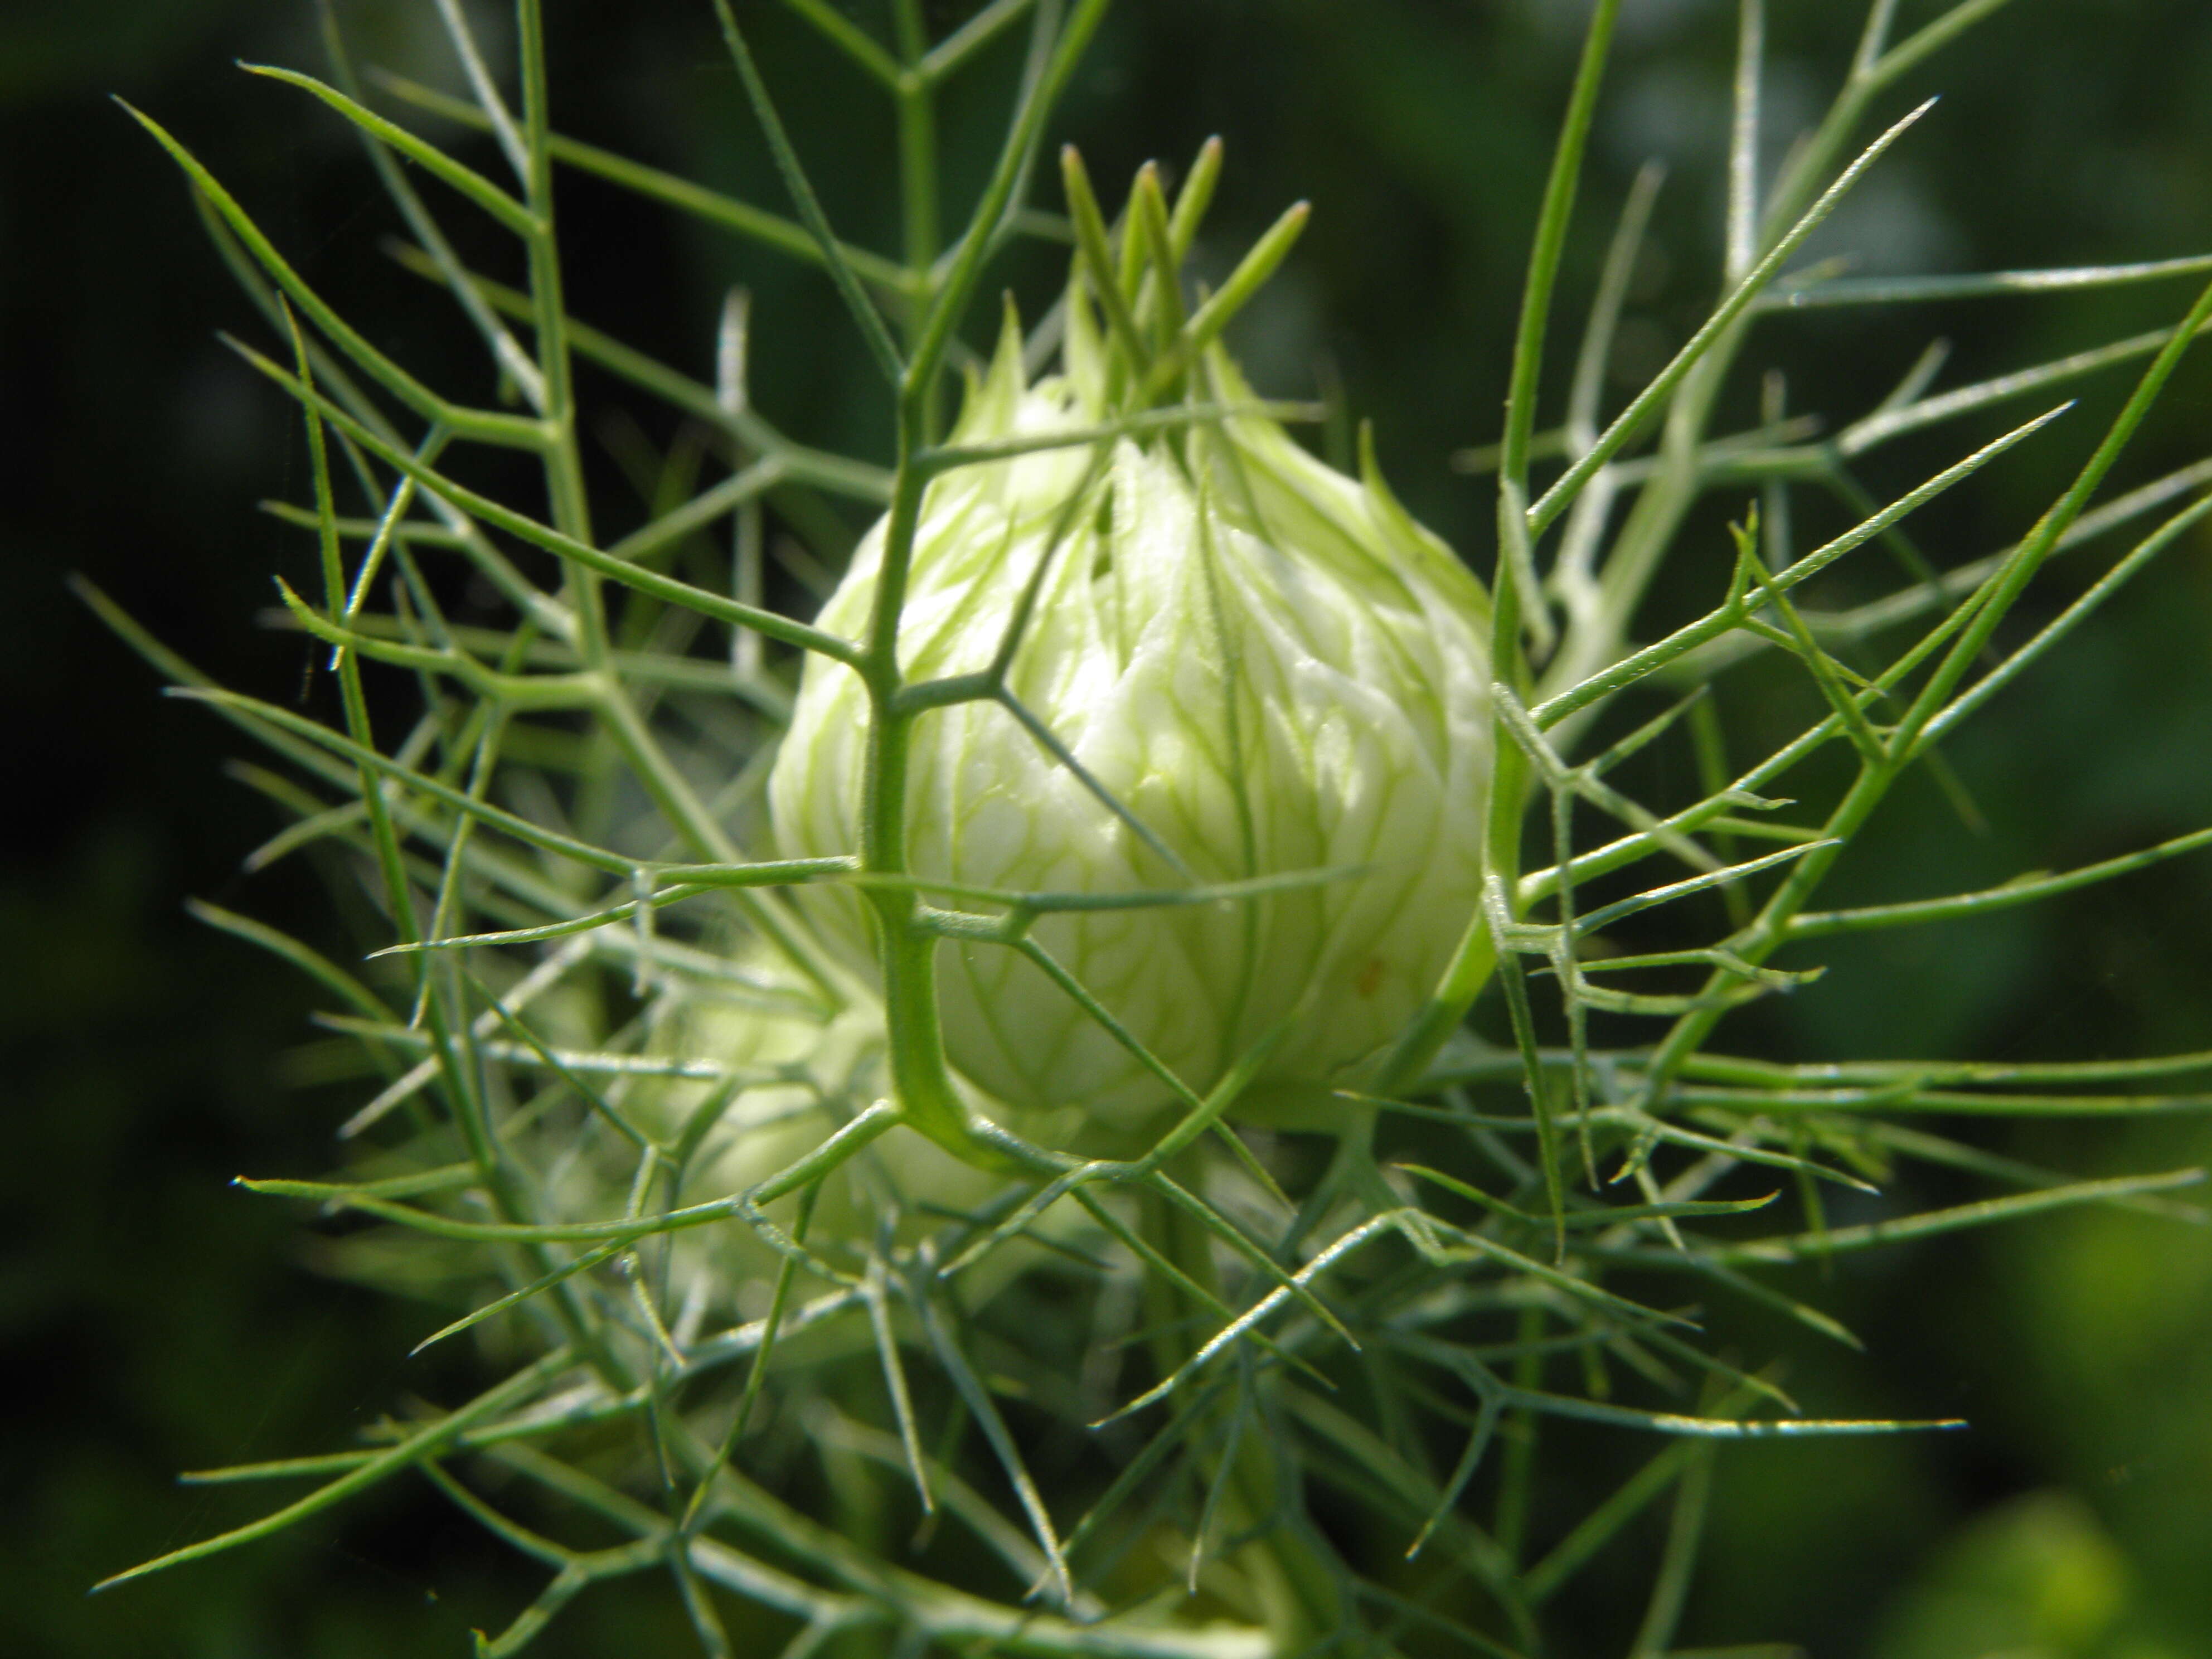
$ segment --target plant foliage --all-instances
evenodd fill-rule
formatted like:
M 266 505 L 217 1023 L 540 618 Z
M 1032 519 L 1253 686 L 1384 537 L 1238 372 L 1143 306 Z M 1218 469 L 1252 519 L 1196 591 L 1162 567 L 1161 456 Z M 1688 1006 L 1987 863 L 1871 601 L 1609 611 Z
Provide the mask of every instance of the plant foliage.
M 1617 410 L 1604 397 L 1630 277 L 1661 185 L 1648 173 L 1630 198 L 1571 358 L 1571 392 L 1539 410 L 1554 348 L 1563 252 L 1620 0 L 1598 0 L 1559 138 L 1533 246 L 1501 440 L 1472 464 L 1495 477 L 1498 556 L 1491 592 L 1495 771 L 1480 848 L 1483 892 L 1413 1020 L 1316 1115 L 1257 1130 L 1237 1110 L 1258 1059 L 1194 1086 L 1115 1023 L 1036 942 L 1040 918 L 1105 902 L 1077 892 L 947 890 L 915 869 L 902 803 L 919 726 L 963 703 L 996 704 L 1045 754 L 1073 757 L 1008 687 L 1007 659 L 979 674 L 916 678 L 897 648 L 924 497 L 934 480 L 1007 458 L 944 435 L 994 263 L 1015 242 L 1063 244 L 1145 407 L 1039 441 L 1093 457 L 1138 425 L 1202 434 L 1251 412 L 1199 370 L 1223 328 L 1290 252 L 1302 210 L 1255 246 L 1218 290 L 1193 297 L 1182 266 L 1219 172 L 1209 147 L 1175 190 L 1142 173 L 1110 222 L 1073 155 L 1045 166 L 1054 104 L 1106 11 L 1104 0 L 994 0 L 933 40 L 918 0 L 893 0 L 882 38 L 827 0 L 786 0 L 879 88 L 896 112 L 903 246 L 895 257 L 841 239 L 727 0 L 713 0 L 731 59 L 789 198 L 787 216 L 573 142 L 554 130 L 539 0 L 517 0 L 514 64 L 487 61 L 453 0 L 437 0 L 473 97 L 385 78 L 374 108 L 332 28 L 329 77 L 255 68 L 351 126 L 368 149 L 408 235 L 403 265 L 443 290 L 481 336 L 501 398 L 481 406 L 442 389 L 452 372 L 409 368 L 356 332 L 178 137 L 136 115 L 181 169 L 273 343 L 236 349 L 304 413 L 313 490 L 270 510 L 315 538 L 319 591 L 283 591 L 282 623 L 327 645 L 331 722 L 210 682 L 94 593 L 87 596 L 182 694 L 263 743 L 284 764 L 256 775 L 293 824 L 255 856 L 261 865 L 313 844 L 343 849 L 391 932 L 365 968 L 210 906 L 210 924 L 287 957 L 380 1081 L 343 1129 L 356 1157 L 340 1179 L 247 1181 L 341 1223 L 360 1268 L 455 1298 L 498 1381 L 452 1408 L 401 1413 L 361 1444 L 202 1479 L 307 1484 L 263 1520 L 175 1551 L 111 1584 L 265 1536 L 386 1479 L 420 1477 L 547 1571 L 544 1591 L 480 1651 L 520 1653 L 571 1599 L 621 1577 L 665 1574 L 706 1653 L 929 1650 L 1229 1658 L 1328 1650 L 1534 1653 L 1550 1605 L 1645 1511 L 1671 1504 L 1636 1655 L 1672 1644 L 1721 1442 L 1942 1427 L 1812 1415 L 1704 1340 L 1697 1304 L 1740 1297 L 1850 1343 L 1765 1270 L 2073 1206 L 2202 1215 L 2165 1196 L 2197 1170 L 2078 1182 L 1980 1151 L 1952 1121 L 1987 1114 L 2090 1117 L 2195 1109 L 2212 1055 L 2063 1066 L 1883 1060 L 1800 1066 L 1717 1046 L 1729 1012 L 1815 977 L 1820 939 L 1922 926 L 2038 901 L 2212 844 L 2212 830 L 2082 869 L 1875 908 L 1820 908 L 1823 884 L 1901 780 L 2212 510 L 2212 462 L 2117 495 L 2104 488 L 2212 307 L 2211 288 L 2169 328 L 1939 390 L 1932 354 L 1882 404 L 1827 430 L 1788 411 L 1771 382 L 1760 424 L 1719 430 L 1749 342 L 1805 311 L 2203 276 L 2212 260 L 1914 280 L 1855 278 L 1799 251 L 1926 106 L 1868 138 L 1881 103 L 2004 0 L 1964 0 L 1911 33 L 1875 0 L 1839 93 L 1774 178 L 1761 178 L 1762 0 L 1743 0 L 1721 298 L 1662 372 Z M 842 296 L 896 417 L 890 466 L 810 447 L 750 403 L 748 331 L 757 325 L 733 292 L 715 326 L 712 374 L 656 362 L 569 312 L 563 295 L 556 176 L 576 168 L 819 270 Z M 947 1068 L 937 983 L 947 944 L 1027 954 L 1158 1080 L 1171 1104 L 1111 1146 L 993 1116 Z M 832 857 L 761 856 L 762 787 L 805 653 L 842 665 L 865 690 L 866 803 L 859 843 Z M 2087 375 L 2135 375 L 2091 457 L 2010 546 L 1966 559 L 1923 559 L 1905 534 L 1917 510 L 1995 462 L 2031 466 L 2051 400 Z M 696 438 L 641 478 L 645 521 L 608 539 L 583 440 L 588 374 L 665 402 Z M 997 52 L 1021 56 L 997 161 L 971 203 L 940 180 L 934 112 L 942 88 Z M 1578 1422 L 1647 1432 L 1650 1455 L 1615 1493 L 1563 1530 L 1532 1516 L 1550 1437 Z M 1731 688 L 1761 659 L 1800 671 L 1817 715 L 1756 762 L 1723 763 Z M 1713 495 L 1741 501 L 1727 576 L 1692 620 L 1639 633 L 1662 574 L 1684 568 L 1694 507 Z M 885 515 L 866 626 L 848 639 L 794 611 L 847 553 L 831 501 Z M 1856 466 L 1869 453 L 2005 405 L 2025 413 L 1996 441 L 1934 459 L 1923 483 L 1885 505 L 1865 495 Z M 790 890 L 844 887 L 875 922 L 877 973 L 856 975 Z M 2102 556 L 2104 574 L 2024 639 L 2005 628 L 2048 562 Z M 456 206 L 520 245 L 519 287 L 465 266 L 440 222 Z M 1972 1202 L 1923 1210 L 1869 1197 L 1916 1161 L 1987 1184 Z M 1638 799 L 1622 779 L 1674 744 L 1704 781 L 1686 799 Z M 1888 593 L 1838 607 L 1828 572 L 1888 553 L 1903 576 Z M 1802 491 L 1852 503 L 1858 522 L 1814 546 L 1793 537 Z M 1254 884 L 1118 896 L 1115 904 L 1261 902 Z M 472 166 L 406 124 L 439 117 L 489 136 Z M 1069 324 L 1063 308 L 1020 343 L 1041 364 Z

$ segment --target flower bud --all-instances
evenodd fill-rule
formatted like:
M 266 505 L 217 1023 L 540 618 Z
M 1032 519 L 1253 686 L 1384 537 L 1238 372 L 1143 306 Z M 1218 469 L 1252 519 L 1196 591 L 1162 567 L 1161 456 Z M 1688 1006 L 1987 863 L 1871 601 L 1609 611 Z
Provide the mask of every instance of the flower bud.
M 888 1090 L 880 1012 L 860 1006 L 827 1012 L 813 1004 L 811 988 L 771 951 L 755 948 L 736 964 L 748 984 L 679 983 L 665 988 L 652 1007 L 648 1055 L 688 1061 L 704 1075 L 659 1080 L 628 1096 L 625 1103 L 665 1143 L 689 1146 L 680 1202 L 697 1203 L 747 1192 L 787 1170 Z M 866 1148 L 825 1175 L 816 1188 L 805 1238 L 810 1247 L 842 1267 L 889 1239 L 906 1247 L 944 1232 L 947 1217 L 981 1213 L 1003 1195 L 1004 1182 L 918 1136 Z M 783 1257 L 747 1224 L 690 1230 L 677 1237 L 678 1283 L 700 1274 L 738 1318 L 763 1315 Z M 1040 1237 L 1064 1247 L 1090 1239 L 1087 1218 L 1072 1205 L 1030 1223 L 1028 1236 L 988 1251 L 960 1274 L 961 1294 L 969 1307 L 981 1306 L 1040 1255 Z M 799 1208 L 795 1194 L 771 1204 L 765 1213 L 788 1231 Z M 620 1158 L 605 1170 L 578 1175 L 608 1185 L 633 1176 Z M 1068 1124 L 1018 1119 L 1023 1132 L 1046 1137 L 1066 1132 Z
M 1333 471 L 1252 408 L 1251 395 L 1218 349 L 1199 364 L 1189 422 L 956 469 L 930 484 L 921 511 L 899 637 L 909 681 L 984 672 L 1018 623 L 1006 689 L 1080 764 L 1087 784 L 1001 703 L 982 700 L 927 712 L 914 727 L 905 813 L 915 876 L 1021 892 L 1139 893 L 1305 872 L 1334 872 L 1254 898 L 1043 915 L 1031 935 L 1135 1040 L 1201 1094 L 1270 1032 L 1278 1038 L 1242 1111 L 1308 1102 L 1399 1031 L 1428 994 L 1478 904 L 1481 834 L 1491 770 L 1487 598 L 1466 568 L 1398 506 L 1368 459 L 1360 481 Z M 1017 1108 L 1075 1107 L 1110 1125 L 1133 1126 L 1173 1098 L 1159 1078 L 1036 963 L 1000 943 L 956 941 L 939 946 L 940 1010 L 949 1057 L 978 1086 Z M 857 674 L 811 658 L 769 789 L 774 830 L 786 856 L 848 854 L 859 845 L 870 704 Z M 970 446 L 1098 427 L 1132 412 L 1079 285 L 1070 295 L 1065 373 L 1029 386 L 1012 325 L 987 377 L 972 383 L 952 444 Z M 860 639 L 875 593 L 886 528 L 878 525 L 818 620 L 828 631 Z M 805 902 L 842 951 L 872 961 L 867 914 L 851 891 L 811 889 Z

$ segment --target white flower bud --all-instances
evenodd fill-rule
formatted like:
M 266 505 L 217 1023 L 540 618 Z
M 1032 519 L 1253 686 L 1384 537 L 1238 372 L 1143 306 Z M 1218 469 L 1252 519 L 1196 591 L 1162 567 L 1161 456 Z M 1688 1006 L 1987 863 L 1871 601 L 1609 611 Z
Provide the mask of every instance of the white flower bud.
M 1308 455 L 1271 418 L 1242 414 L 1117 441 L 1102 465 L 1090 444 L 952 471 L 926 493 L 900 633 L 909 680 L 986 670 L 1040 564 L 1049 560 L 1006 680 L 1009 690 L 1184 867 L 1164 860 L 1000 705 L 980 701 L 925 714 L 914 729 L 907 812 L 913 874 L 1002 890 L 1112 895 L 1330 869 L 1353 872 L 1249 900 L 1045 915 L 1032 935 L 1144 1046 L 1201 1094 L 1266 1033 L 1291 1019 L 1246 1109 L 1306 1098 L 1392 1038 L 1421 1004 L 1476 908 L 1491 758 L 1487 599 L 1469 572 L 1396 503 L 1370 463 L 1356 482 Z M 950 1058 L 981 1088 L 1018 1108 L 1078 1107 L 1109 1124 L 1131 1125 L 1171 1099 L 1162 1082 L 1037 966 L 1000 944 L 940 945 L 940 1010 Z M 769 789 L 775 835 L 790 857 L 848 853 L 858 847 L 869 702 L 855 673 L 812 658 Z M 1072 295 L 1066 374 L 1025 387 L 1014 331 L 969 400 L 952 442 L 969 444 L 1088 428 L 1116 417 L 1104 358 L 1079 295 Z M 850 639 L 862 636 L 884 545 L 881 524 L 863 542 L 819 625 Z M 851 891 L 813 890 L 806 902 L 843 951 L 872 960 L 865 910 Z M 1208 401 L 1250 403 L 1235 369 L 1216 351 L 1202 367 Z

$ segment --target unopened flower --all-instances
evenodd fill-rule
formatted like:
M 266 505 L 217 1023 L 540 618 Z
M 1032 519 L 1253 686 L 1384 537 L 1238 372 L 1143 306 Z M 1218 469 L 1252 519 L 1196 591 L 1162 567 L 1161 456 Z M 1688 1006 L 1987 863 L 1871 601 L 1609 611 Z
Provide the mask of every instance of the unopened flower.
M 880 1013 L 866 1006 L 823 1009 L 806 981 L 771 950 L 757 946 L 738 959 L 743 984 L 673 983 L 654 1002 L 647 1049 L 652 1059 L 684 1061 L 690 1074 L 657 1080 L 627 1097 L 626 1103 L 664 1144 L 686 1148 L 678 1203 L 707 1202 L 749 1192 L 784 1172 L 890 1089 Z M 807 1246 L 835 1265 L 852 1270 L 872 1251 L 941 1237 L 947 1217 L 981 1214 L 1001 1194 L 1004 1182 L 917 1135 L 866 1148 L 823 1176 L 813 1190 L 805 1237 Z M 784 1257 L 749 1224 L 738 1221 L 677 1235 L 675 1279 L 681 1285 L 697 1279 L 739 1318 L 761 1316 Z M 985 1304 L 1051 1244 L 1079 1244 L 1091 1237 L 1084 1212 L 1066 1204 L 1029 1224 L 1025 1236 L 987 1250 L 959 1273 L 960 1293 L 969 1307 Z M 579 1210 L 587 1194 L 603 1202 L 635 1173 L 622 1158 L 574 1171 Z M 772 1224 L 793 1231 L 800 1206 L 796 1194 L 770 1203 L 763 1212 Z M 1021 1131 L 1044 1139 L 1066 1135 L 1069 1122 L 1026 1115 L 1017 1118 Z
M 1036 584 L 1006 687 L 1080 764 L 1088 784 L 1000 703 L 981 700 L 925 714 L 915 727 L 906 813 L 914 875 L 1018 892 L 1150 893 L 1306 872 L 1336 873 L 1259 897 L 1044 915 L 1032 935 L 1149 1052 L 1201 1094 L 1264 1036 L 1283 1027 L 1245 1109 L 1309 1099 L 1394 1036 L 1422 1003 L 1476 908 L 1491 760 L 1487 599 L 1447 547 L 1407 517 L 1370 464 L 1355 481 L 1304 452 L 1254 405 L 1239 376 L 1218 349 L 1198 366 L 1208 414 L 1152 430 L 957 469 L 932 483 L 923 506 L 901 629 L 902 662 L 909 680 L 985 671 Z M 1173 1097 L 1140 1058 L 1035 963 L 1000 943 L 940 945 L 940 1012 L 951 1060 L 985 1091 L 1018 1108 L 1077 1107 L 1113 1125 L 1133 1124 Z M 787 856 L 845 854 L 859 845 L 869 702 L 854 672 L 812 659 L 769 788 L 775 834 Z M 1093 428 L 1133 412 L 1079 285 L 1070 295 L 1065 373 L 1027 386 L 1013 331 L 969 398 L 952 442 L 969 446 Z M 878 525 L 819 619 L 825 629 L 859 639 L 873 599 L 886 532 Z M 814 890 L 806 901 L 843 951 L 872 960 L 867 913 L 851 892 Z

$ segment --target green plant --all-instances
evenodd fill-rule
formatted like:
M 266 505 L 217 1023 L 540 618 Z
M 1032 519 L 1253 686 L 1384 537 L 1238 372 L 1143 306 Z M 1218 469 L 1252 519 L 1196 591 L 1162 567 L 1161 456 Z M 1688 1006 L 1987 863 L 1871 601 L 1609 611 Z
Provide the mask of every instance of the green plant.
M 2191 1096 L 2029 1093 L 2183 1075 L 2203 1056 L 2069 1069 L 1875 1061 L 1800 1068 L 1709 1045 L 1729 1009 L 1790 988 L 1784 950 L 1831 933 L 1940 921 L 2062 892 L 2212 842 L 2211 832 L 2083 871 L 1877 910 L 1813 911 L 1819 884 L 1911 769 L 2209 510 L 2197 466 L 2093 507 L 2118 455 L 2212 309 L 2211 290 L 2172 330 L 1940 395 L 1932 358 L 1884 405 L 1824 441 L 1781 409 L 1757 429 L 1713 435 L 1749 331 L 1777 312 L 2203 271 L 2207 262 L 1916 283 L 1856 281 L 1792 265 L 1809 234 L 1914 118 L 1849 159 L 1870 106 L 1938 48 L 1998 7 L 1970 0 L 1899 40 L 1873 6 L 1841 97 L 1771 187 L 1757 179 L 1761 9 L 1744 7 L 1723 300 L 1681 353 L 1608 422 L 1603 374 L 1656 182 L 1632 196 L 1584 336 L 1565 421 L 1540 431 L 1535 396 L 1583 151 L 1619 5 L 1594 13 L 1538 228 L 1502 442 L 1479 900 L 1414 1015 L 1365 1067 L 1255 1127 L 1247 1086 L 1265 1068 L 1264 1035 L 1212 1075 L 1160 1077 L 1160 1109 L 1099 1126 L 996 1110 L 948 1067 L 937 982 L 952 940 L 969 951 L 1030 950 L 1042 917 L 1134 904 L 1255 907 L 1360 874 L 1322 866 L 1117 895 L 950 888 L 909 847 L 902 807 L 931 721 L 967 702 L 1056 741 L 998 672 L 917 679 L 896 648 L 930 489 L 1030 441 L 943 436 L 953 367 L 988 261 L 1018 236 L 1068 241 L 1141 397 L 1033 442 L 1080 459 L 1139 435 L 1196 447 L 1268 417 L 1206 355 L 1222 325 L 1288 251 L 1287 217 L 1216 294 L 1188 307 L 1179 267 L 1217 160 L 1202 155 L 1173 204 L 1140 176 L 1117 231 L 1077 168 L 1063 222 L 1024 205 L 1054 99 L 1104 9 L 1001 0 L 933 45 L 902 3 L 890 48 L 816 0 L 793 7 L 884 84 L 899 109 L 905 258 L 866 256 L 835 238 L 755 70 L 737 17 L 722 12 L 729 48 L 797 203 L 784 221 L 558 138 L 549 131 L 538 6 L 518 7 L 521 99 L 512 114 L 452 7 L 441 8 L 478 91 L 473 106 L 399 83 L 405 102 L 489 131 L 520 181 L 519 196 L 372 112 L 336 50 L 336 86 L 268 70 L 330 103 L 366 135 L 415 243 L 482 334 L 514 399 L 499 409 L 456 404 L 382 355 L 324 303 L 181 145 L 211 230 L 288 348 L 253 357 L 308 413 L 319 605 L 286 592 L 291 623 L 327 643 L 341 726 L 204 684 L 119 617 L 154 660 L 258 737 L 309 783 L 268 780 L 300 818 L 273 854 L 313 839 L 350 848 L 379 888 L 398 943 L 365 976 L 222 911 L 208 919 L 281 951 L 332 990 L 389 1082 L 349 1127 L 378 1146 L 344 1182 L 252 1182 L 378 1224 L 477 1305 L 439 1335 L 470 1331 L 511 1374 L 454 1412 L 387 1425 L 371 1445 L 226 1477 L 329 1476 L 268 1521 L 163 1558 L 164 1565 L 257 1536 L 403 1469 L 417 1468 L 555 1576 L 544 1596 L 487 1650 L 522 1648 L 578 1590 L 619 1575 L 668 1571 L 708 1652 L 795 1624 L 801 1651 L 834 1638 L 857 1648 L 1196 1653 L 1298 1651 L 1326 1644 L 1528 1650 L 1545 1606 L 1643 1508 L 1671 1492 L 1675 1516 L 1635 1650 L 1669 1645 L 1696 1548 L 1717 1442 L 1757 1435 L 1893 1431 L 1799 1416 L 1773 1379 L 1710 1354 L 1646 1287 L 1676 1276 L 1711 1294 L 1782 1300 L 1748 1271 L 2087 1201 L 2161 1206 L 2196 1171 L 2067 1183 L 1909 1121 L 1929 1113 L 2125 1112 L 2196 1103 Z M 806 448 L 750 408 L 744 305 L 727 309 L 717 385 L 645 360 L 565 314 L 550 179 L 556 160 L 696 211 L 819 265 L 837 285 L 896 405 L 890 469 Z M 2045 413 L 1811 550 L 1790 536 L 1790 492 L 1852 496 L 1850 461 L 1887 442 L 2135 359 L 2136 392 L 2074 482 L 2014 548 L 1940 571 L 1919 565 L 1900 528 L 1915 509 L 2033 436 Z M 863 691 L 868 744 L 857 846 L 762 861 L 762 791 L 799 651 L 843 666 Z M 714 433 L 730 474 L 603 547 L 592 532 L 572 362 L 581 358 L 652 392 Z M 1030 37 L 1004 150 L 965 230 L 941 248 L 931 104 L 937 87 L 1005 30 Z M 819 497 L 887 508 L 864 626 L 849 637 L 771 610 L 764 516 L 842 553 Z M 1541 1556 L 1530 1547 L 1539 1424 L 1639 1425 L 1675 1438 Z M 1778 653 L 1802 667 L 1826 712 L 1754 767 L 1718 761 L 1723 671 Z M 1755 492 L 1718 605 L 1632 647 L 1656 575 L 1692 556 L 1691 510 L 1715 491 Z M 2155 523 L 2080 601 L 1997 657 L 1999 629 L 2047 558 L 2130 525 Z M 2002 1196 L 1832 1227 L 1822 1187 L 1864 1188 L 1917 1158 L 1968 1168 Z M 530 281 L 506 289 L 463 267 L 398 160 L 411 161 L 520 238 Z M 995 1568 L 963 1558 L 926 1575 L 887 1540 L 894 1504 L 849 1468 L 904 1469 L 913 1500 L 970 1527 Z M 1906 561 L 1905 584 L 1844 612 L 1799 607 L 1832 566 L 1878 544 Z M 1646 808 L 1613 781 L 1652 746 L 1688 741 L 1705 786 L 1687 802 Z M 783 896 L 842 889 L 876 925 L 873 982 Z M 556 1542 L 462 1483 L 478 1471 L 520 1476 L 532 1527 L 588 1512 L 624 1536 L 602 1547 Z M 452 459 L 473 444 L 538 462 L 543 515 L 468 483 Z M 496 623 L 461 624 L 434 555 L 455 559 L 504 598 Z M 1512 1047 L 1482 1043 L 1464 1022 L 1493 983 Z M 1728 906 L 1715 941 L 1637 928 Z M 790 1442 L 810 1435 L 833 1492 L 789 1468 Z M 1787 1179 L 1802 1214 L 1770 1225 L 1764 1182 Z M 1795 813 L 1768 792 L 1784 778 L 1824 805 Z M 365 516 L 340 516 L 336 475 L 350 473 Z M 1141 824 L 1132 803 L 1098 799 L 1098 822 Z M 1360 1518 L 1325 1529 L 1310 1491 Z

